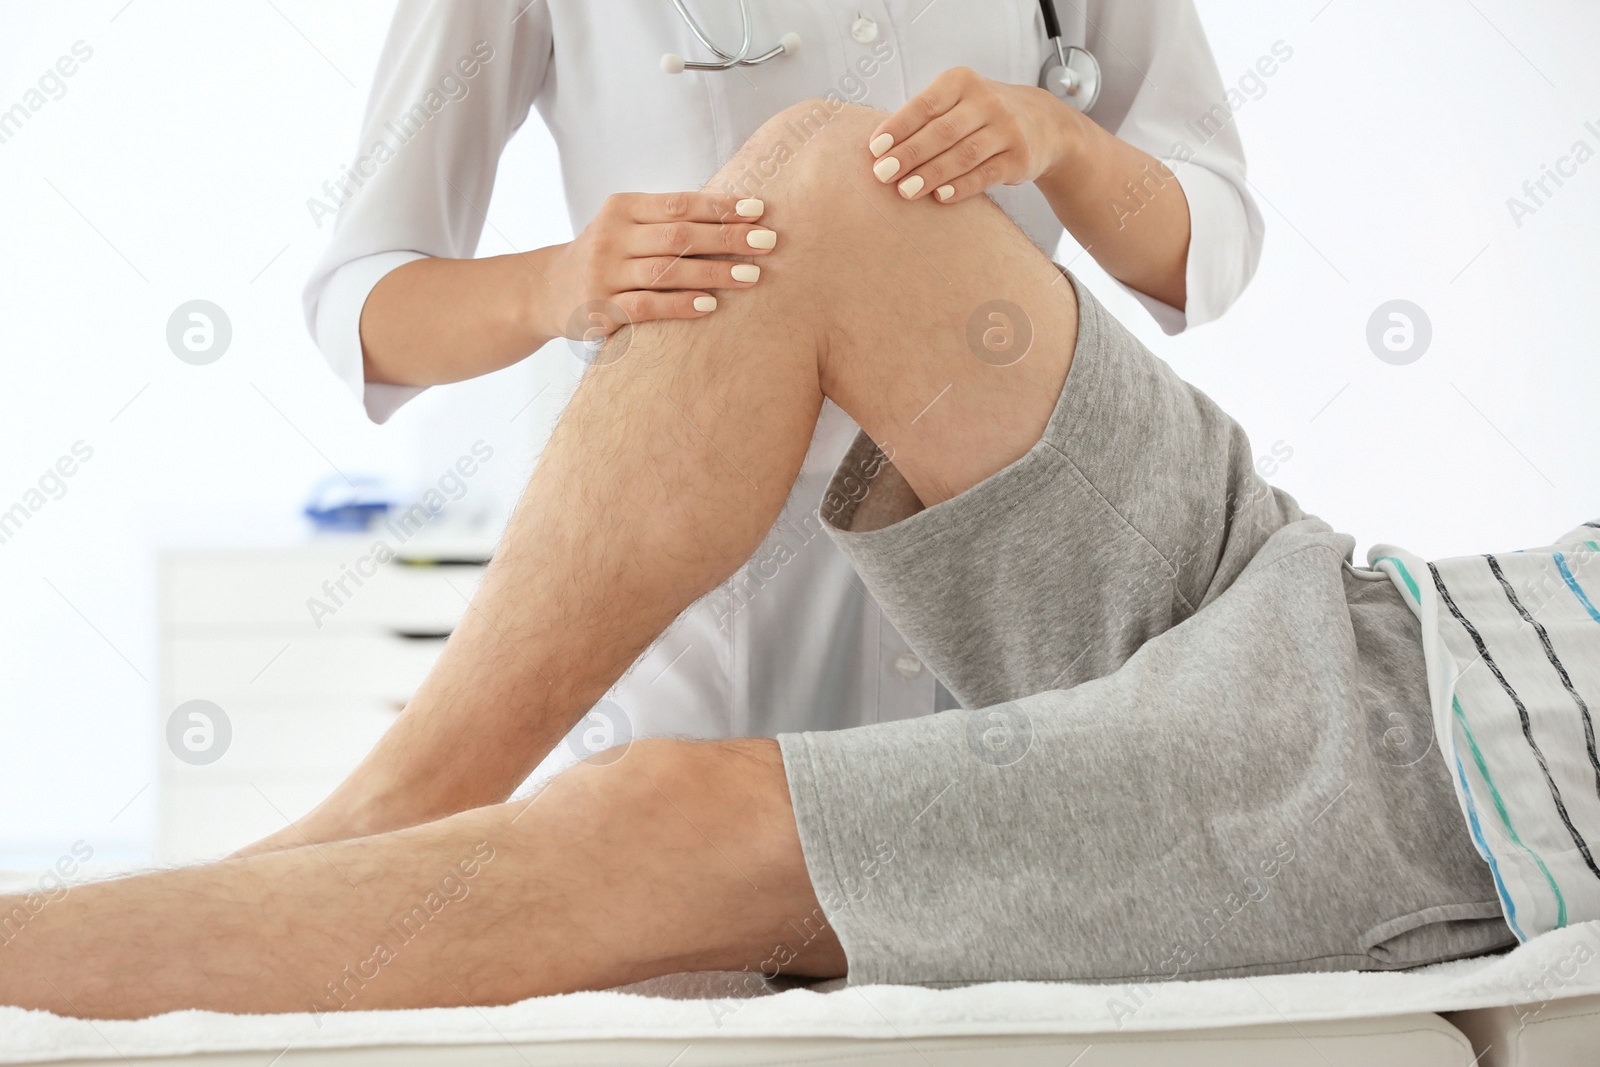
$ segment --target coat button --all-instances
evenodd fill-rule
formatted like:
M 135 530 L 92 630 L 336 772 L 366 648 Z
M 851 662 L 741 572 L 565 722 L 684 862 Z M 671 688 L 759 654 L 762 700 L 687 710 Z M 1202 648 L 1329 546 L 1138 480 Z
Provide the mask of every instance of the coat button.
M 856 19 L 851 28 L 851 35 L 858 43 L 868 44 L 876 40 L 878 33 L 878 27 L 875 21 L 863 15 Z
M 899 655 L 894 661 L 893 666 L 905 679 L 909 680 L 920 674 L 923 669 L 923 662 L 913 653 L 907 652 Z

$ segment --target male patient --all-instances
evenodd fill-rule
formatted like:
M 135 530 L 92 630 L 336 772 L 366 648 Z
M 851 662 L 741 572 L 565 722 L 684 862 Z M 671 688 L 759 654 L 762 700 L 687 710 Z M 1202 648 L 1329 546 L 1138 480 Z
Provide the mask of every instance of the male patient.
M 0 1001 L 94 1017 L 133 1017 L 183 1008 L 260 1012 L 500 1003 L 695 969 L 754 969 L 865 982 L 952 984 L 1005 979 L 1119 980 L 1404 967 L 1501 949 L 1514 939 L 1436 747 L 1418 619 L 1388 576 L 1346 564 L 1354 543 L 1258 479 L 1242 429 L 1147 351 L 987 201 L 909 203 L 861 175 L 878 113 L 819 101 L 776 116 L 742 151 L 771 159 L 797 119 L 821 127 L 759 192 L 780 241 L 760 284 L 701 321 L 644 324 L 611 339 L 619 358 L 591 367 L 550 441 L 472 606 L 418 696 L 353 777 L 305 821 L 236 859 L 80 887 L 36 913 L 0 953 Z M 884 609 L 968 709 L 845 731 L 714 742 L 644 740 L 561 774 L 526 802 L 505 798 L 674 618 L 748 559 L 778 516 L 828 397 L 863 427 L 820 511 Z M 969 323 L 984 306 L 1016 331 L 1005 360 L 969 340 Z

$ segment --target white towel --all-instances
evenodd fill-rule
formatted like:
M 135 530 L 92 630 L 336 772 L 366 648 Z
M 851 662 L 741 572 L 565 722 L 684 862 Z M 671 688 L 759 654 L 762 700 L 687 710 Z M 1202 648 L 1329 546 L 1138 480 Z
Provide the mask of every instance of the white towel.
M 0 1007 L 0 1063 L 223 1052 L 418 1044 L 441 1045 L 625 1038 L 703 1040 L 718 1038 L 817 1037 L 880 1038 L 1010 1034 L 1076 1034 L 1193 1029 L 1405 1014 L 1524 1004 L 1533 1019 L 1543 1002 L 1600 992 L 1600 921 L 1546 933 L 1503 955 L 1459 961 L 1407 972 L 1310 974 L 1132 985 L 1088 985 L 1014 982 L 940 990 L 895 986 L 795 989 L 746 999 L 726 976 L 687 976 L 611 991 L 532 998 L 510 1006 L 244 1016 L 188 1011 L 134 1021 L 87 1021 Z

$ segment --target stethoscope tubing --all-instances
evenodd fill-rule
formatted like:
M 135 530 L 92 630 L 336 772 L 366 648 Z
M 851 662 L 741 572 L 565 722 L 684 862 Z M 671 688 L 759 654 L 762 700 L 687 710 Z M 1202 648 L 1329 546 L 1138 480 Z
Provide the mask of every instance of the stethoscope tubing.
M 1040 84 L 1079 110 L 1088 112 L 1099 95 L 1099 64 L 1085 49 L 1065 46 L 1055 0 L 1038 0 L 1046 35 L 1056 52 L 1055 61 L 1041 72 Z M 790 33 L 775 47 L 760 55 L 751 57 L 753 26 L 747 0 L 738 0 L 743 36 L 738 53 L 724 52 L 696 20 L 683 0 L 672 0 L 673 6 L 693 35 L 717 59 L 713 61 L 690 61 L 674 54 L 663 55 L 662 68 L 672 74 L 685 70 L 724 71 L 740 65 L 755 66 L 769 61 L 794 49 L 799 44 L 799 38 Z M 1088 83 L 1090 87 L 1087 100 L 1076 101 L 1084 78 L 1069 61 L 1074 56 L 1081 56 L 1089 65 Z
M 743 28 L 743 39 L 739 51 L 736 55 L 723 52 L 711 39 L 690 12 L 683 0 L 672 0 L 673 5 L 693 34 L 711 53 L 718 57 L 720 62 L 684 61 L 683 69 L 706 70 L 726 70 L 738 65 L 758 65 L 785 53 L 786 48 L 781 44 L 761 55 L 754 57 L 749 56 L 752 43 L 752 23 L 747 0 L 738 0 Z
M 743 40 L 738 55 L 730 55 L 721 51 L 699 24 L 687 7 L 683 0 L 672 0 L 672 4 L 699 42 L 728 66 L 741 62 L 748 56 L 752 41 L 752 24 L 748 8 L 747 0 L 739 0 L 739 4 L 743 29 Z

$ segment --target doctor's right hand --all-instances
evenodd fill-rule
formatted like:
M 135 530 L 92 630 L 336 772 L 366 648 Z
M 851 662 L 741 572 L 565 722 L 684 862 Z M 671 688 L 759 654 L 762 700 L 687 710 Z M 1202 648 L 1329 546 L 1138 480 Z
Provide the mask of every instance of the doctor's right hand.
M 605 316 L 573 313 L 598 300 L 614 304 L 631 322 L 701 318 L 717 307 L 711 290 L 750 288 L 761 273 L 757 264 L 723 257 L 760 257 L 775 248 L 777 233 L 756 223 L 765 208 L 761 200 L 697 192 L 658 194 L 626 193 L 611 195 L 578 237 L 559 249 L 549 279 L 555 290 L 550 312 L 565 318 L 546 324 L 547 336 L 568 336 L 578 324 L 585 340 L 612 333 L 623 324 Z

